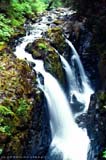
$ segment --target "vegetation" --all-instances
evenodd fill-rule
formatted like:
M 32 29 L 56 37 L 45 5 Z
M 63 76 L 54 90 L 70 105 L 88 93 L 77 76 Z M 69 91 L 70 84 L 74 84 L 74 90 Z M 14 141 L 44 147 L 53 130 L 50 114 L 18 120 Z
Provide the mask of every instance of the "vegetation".
M 0 55 L 0 104 L 0 153 L 1 155 L 3 151 L 4 153 L 4 148 L 8 148 L 9 145 L 12 151 L 16 148 L 17 144 L 19 147 L 16 152 L 16 156 L 18 154 L 17 151 L 20 151 L 20 155 L 21 153 L 21 138 L 27 135 L 27 130 L 31 117 L 33 106 L 33 98 L 30 98 L 30 95 L 32 95 L 33 89 L 32 84 L 35 80 L 35 77 L 32 72 L 31 69 L 26 62 L 15 58 L 12 54 L 8 55 L 5 53 L 2 55 Z M 15 141 L 16 143 L 12 142 Z
M 103 154 L 103 158 L 105 158 L 106 160 L 106 151 L 104 151 Z
M 26 18 L 30 18 L 35 16 L 38 12 L 42 12 L 43 11 L 47 8 L 50 1 L 46 0 L 25 0 L 27 1 L 21 0 L 8 0 L 10 1 L 5 0 L 1 0 L 0 3 L 0 35 L 0 42 L 4 41 L 7 42 L 9 41 L 9 38 L 13 35 L 17 35 L 18 33 L 16 32 L 18 32 L 17 28 L 20 28 L 21 25 L 23 25 L 26 19 Z M 53 2 L 52 6 L 56 7 L 62 4 L 61 3 L 60 1 L 53 1 Z M 55 2 L 57 3 L 54 3 Z
M 6 54 L 0 55 L 0 78 L 0 96 L 0 155 L 6 152 L 6 148 L 11 150 L 12 153 L 15 153 L 15 155 L 20 155 L 22 152 L 22 147 L 26 145 L 22 144 L 22 140 L 24 143 L 28 134 L 28 130 L 31 120 L 32 113 L 33 109 L 33 104 L 41 100 L 39 95 L 35 97 L 35 85 L 33 89 L 34 82 L 36 82 L 36 78 L 32 72 L 30 68 L 25 61 L 21 61 L 15 58 L 11 55 Z M 23 25 L 28 18 L 33 18 L 35 19 L 38 13 L 43 11 L 46 9 L 48 10 L 55 7 L 60 6 L 62 4 L 60 0 L 14 0 L 0 0 L 0 51 L 7 47 L 5 43 L 9 41 L 10 38 L 16 36 L 20 33 L 19 30 L 23 31 Z M 83 0 L 62 0 L 68 7 L 71 6 L 75 9 L 80 17 L 86 17 L 87 23 L 87 27 L 91 30 L 93 34 L 93 38 L 92 45 L 100 56 L 102 51 L 100 67 L 101 73 L 101 78 L 103 74 L 103 69 L 106 64 L 106 43 L 105 39 L 106 35 L 106 16 L 103 7 L 104 0 L 97 1 L 93 0 L 92 2 Z M 62 35 L 62 31 L 58 26 L 48 30 L 46 37 L 50 39 L 50 43 L 42 38 L 38 39 L 32 43 L 28 44 L 26 50 L 32 54 L 33 58 L 42 59 L 44 60 L 44 65 L 46 70 L 48 71 L 58 79 L 63 86 L 65 84 L 64 75 L 61 64 L 60 59 L 57 53 L 53 47 L 54 47 L 62 54 L 64 53 L 66 46 L 65 40 Z M 105 113 L 106 107 L 106 94 L 103 93 L 99 98 L 101 101 L 101 112 Z M 106 151 L 104 151 L 102 157 L 106 159 Z M 55 24 L 61 24 L 63 21 L 55 21 Z M 103 84 L 106 78 L 103 76 Z

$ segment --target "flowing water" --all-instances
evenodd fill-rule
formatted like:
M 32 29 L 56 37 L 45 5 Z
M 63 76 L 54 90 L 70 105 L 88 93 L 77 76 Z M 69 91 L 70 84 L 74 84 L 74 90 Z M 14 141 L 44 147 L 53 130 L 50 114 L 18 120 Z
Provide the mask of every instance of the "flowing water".
M 52 75 L 45 71 L 43 65 L 42 61 L 35 61 L 36 65 L 35 70 L 43 75 L 44 79 L 44 86 L 41 84 L 39 84 L 39 86 L 43 91 L 44 92 L 47 99 L 49 109 L 50 119 L 50 123 L 52 135 L 52 142 L 50 147 L 51 151 L 51 156 L 52 154 L 54 158 L 56 154 L 57 156 L 58 154 L 58 152 L 62 152 L 63 159 L 66 160 L 68 159 L 73 160 L 79 160 L 79 156 L 81 159 L 82 160 L 86 160 L 87 158 L 87 154 L 88 150 L 89 140 L 86 134 L 86 131 L 82 130 L 83 129 L 78 128 L 77 124 L 74 121 L 73 116 L 71 111 L 70 106 L 64 92 L 63 91 L 58 82 Z M 53 151 L 52 149 L 53 147 Z
M 65 67 L 64 68 L 66 71 L 68 81 L 70 89 L 71 103 L 72 101 L 73 94 L 77 99 L 77 100 L 85 105 L 83 113 L 85 111 L 87 111 L 89 104 L 91 94 L 94 92 L 91 87 L 90 84 L 89 80 L 85 73 L 84 69 L 78 54 L 72 43 L 67 39 L 66 40 L 66 41 L 69 45 L 72 50 L 72 55 L 71 60 L 72 64 L 77 63 L 78 68 L 77 68 L 79 71 L 80 76 L 80 80 L 82 85 L 79 85 L 79 81 L 78 78 L 75 73 L 76 71 L 74 65 L 70 66 L 67 61 L 63 58 L 61 56 L 62 63 L 63 63 Z
M 42 19 L 42 20 L 33 25 L 31 25 L 30 36 L 27 32 L 26 35 L 22 40 L 22 43 L 20 44 L 16 47 L 16 51 L 14 53 L 17 57 L 22 59 L 26 58 L 27 60 L 35 63 L 36 65 L 34 68 L 35 70 L 38 74 L 38 84 L 39 88 L 41 88 L 44 93 L 47 100 L 49 112 L 50 120 L 50 124 L 52 136 L 52 141 L 50 147 L 50 155 L 54 157 L 59 154 L 63 155 L 63 160 L 87 160 L 87 155 L 89 144 L 89 139 L 87 135 L 86 130 L 84 130 L 78 127 L 74 120 L 73 113 L 72 113 L 70 104 L 58 81 L 49 73 L 45 71 L 44 66 L 42 61 L 33 59 L 31 55 L 26 52 L 25 53 L 25 48 L 28 43 L 32 42 L 37 38 L 42 37 L 42 32 L 44 32 L 48 29 L 48 25 L 45 24 L 47 23 L 44 15 Z M 81 79 L 83 86 L 83 92 L 81 93 L 78 85 L 77 82 L 73 68 L 69 66 L 68 62 L 61 56 L 61 60 L 66 72 L 69 86 L 70 86 L 70 93 L 75 95 L 79 101 L 81 99 L 85 105 L 86 106 L 89 102 L 89 98 L 86 97 L 89 96 L 90 98 L 90 92 L 91 90 L 88 84 L 88 80 L 86 76 L 82 65 L 77 53 L 71 43 L 67 39 L 67 42 L 72 49 L 73 51 L 73 56 L 75 56 L 76 61 L 79 67 Z M 40 81 L 39 76 L 39 72 L 44 78 L 44 86 Z M 54 15 L 53 13 L 53 18 L 57 16 L 56 12 Z M 51 159 L 55 160 L 57 159 L 53 158 Z M 61 158 L 58 158 L 58 160 L 61 160 Z

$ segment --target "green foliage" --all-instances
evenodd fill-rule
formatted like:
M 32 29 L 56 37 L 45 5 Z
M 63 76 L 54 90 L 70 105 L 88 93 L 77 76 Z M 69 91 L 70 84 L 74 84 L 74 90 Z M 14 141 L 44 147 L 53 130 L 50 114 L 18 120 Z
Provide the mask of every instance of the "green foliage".
M 7 41 L 8 39 L 9 38 L 10 38 L 14 31 L 9 25 L 11 24 L 11 21 L 7 18 L 5 18 L 5 15 L 1 14 L 0 15 L 0 41 Z
M 55 8 L 63 6 L 62 5 L 62 1 L 60 0 L 55 0 L 54 3 L 54 5 L 53 5 Z
M 106 158 L 106 150 L 104 151 L 103 152 L 103 156 L 101 157 Z
M 4 106 L 0 105 L 0 115 L 5 115 L 3 116 L 10 115 L 14 115 L 14 114 L 11 110 Z
M 17 34 L 15 33 L 16 31 L 16 27 L 20 27 L 19 26 L 24 24 L 25 21 L 27 16 L 30 17 L 37 13 L 37 12 L 41 12 L 45 10 L 46 6 L 46 3 L 42 0 L 25 0 L 27 1 L 19 0 L 11 0 L 7 1 L 0 1 L 0 5 L 3 11 L 3 15 L 1 12 L 0 14 L 0 39 L 1 43 L 3 41 L 7 42 L 12 35 Z
M 38 12 L 43 12 L 47 7 L 51 1 L 49 0 L 25 0 L 27 1 L 21 0 L 10 0 L 8 1 L 0 1 L 0 5 L 3 11 L 3 13 L 0 13 L 0 41 L 3 42 L 3 41 L 8 42 L 10 37 L 15 34 L 16 36 L 16 28 L 19 27 L 25 23 L 26 17 L 30 17 L 37 13 Z M 52 8 L 56 7 L 61 6 L 61 0 L 55 1 L 57 0 L 53 1 L 51 8 Z
M 5 133 L 8 135 L 11 135 L 11 127 L 9 126 L 5 126 L 1 127 L 0 125 L 0 132 Z
M 16 12 L 15 13 L 14 17 L 15 15 L 18 19 L 19 17 L 18 16 L 26 14 L 32 14 L 31 6 L 30 6 L 28 2 L 19 3 L 15 2 L 11 4 L 12 12 Z
M 27 112 L 30 108 L 30 106 L 26 100 L 22 98 L 20 99 L 19 100 L 19 106 L 16 113 L 17 113 L 18 116 L 27 116 Z
M 45 10 L 47 6 L 45 2 L 44 4 L 44 1 L 40 0 L 36 0 L 36 3 L 31 3 L 32 12 L 41 12 Z
M 10 125 L 6 125 L 6 118 L 9 117 L 15 117 L 15 114 L 8 108 L 2 105 L 0 105 L 0 132 L 5 133 L 8 135 L 11 135 L 11 126 Z

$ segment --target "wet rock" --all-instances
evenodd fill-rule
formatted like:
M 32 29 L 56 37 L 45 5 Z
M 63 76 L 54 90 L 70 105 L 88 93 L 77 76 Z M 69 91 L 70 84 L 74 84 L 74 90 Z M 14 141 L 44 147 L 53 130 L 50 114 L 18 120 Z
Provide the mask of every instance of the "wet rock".
M 38 73 L 38 78 L 39 76 L 40 82 L 43 86 L 44 84 L 44 76 L 43 78 L 42 74 Z
M 30 53 L 32 54 L 33 58 L 37 59 L 41 59 L 44 60 L 47 55 L 51 52 L 55 52 L 55 51 L 50 45 L 49 41 L 44 40 L 46 39 L 41 38 L 36 40 L 32 43 L 30 43 L 26 46 L 25 50 Z
M 102 54 L 101 52 L 100 59 L 100 60 L 98 64 L 99 72 L 101 84 L 102 89 L 106 90 L 106 52 L 105 50 Z
M 87 115 L 86 113 L 84 113 L 80 114 L 79 116 L 77 116 L 75 120 L 79 127 L 84 128 L 86 128 L 86 123 L 87 117 L 86 119 Z
M 36 40 L 32 43 L 29 43 L 26 47 L 26 51 L 32 54 L 33 58 L 38 59 L 42 59 L 44 62 L 44 66 L 46 70 L 46 71 L 50 72 L 53 76 L 57 78 L 62 85 L 66 84 L 65 83 L 64 74 L 62 66 L 59 55 L 58 54 L 56 51 L 51 45 L 49 41 L 42 38 Z
M 53 20 L 51 16 L 46 17 L 48 18 L 48 21 L 52 21 Z
M 14 48 L 19 42 L 17 41 L 20 41 L 20 38 L 26 35 L 26 31 L 24 27 L 22 26 L 18 28 L 15 30 L 15 31 L 14 35 L 10 37 L 12 38 L 9 39 L 9 46 L 14 49 Z
M 63 37 L 63 33 L 61 28 L 59 27 L 55 27 L 50 29 L 47 31 L 47 36 L 50 40 L 50 41 L 53 46 L 54 47 L 58 50 L 60 54 L 63 54 L 66 50 L 67 45 L 65 41 L 65 38 Z
M 45 100 L 44 95 L 41 90 L 36 90 L 36 96 L 33 111 L 32 120 L 30 126 L 30 130 L 28 132 L 28 136 L 26 146 L 24 146 L 24 150 L 23 155 L 27 157 L 29 158 L 27 159 L 32 159 L 32 157 L 43 157 L 43 159 L 46 155 L 51 142 L 51 134 L 49 120 L 49 114 L 48 112 L 46 98 Z
M 53 22 L 53 23 L 57 25 L 61 25 L 65 22 L 61 20 L 59 20 L 58 19 Z
M 30 67 L 33 68 L 35 67 L 35 63 L 31 62 L 28 62 Z
M 103 151 L 105 151 L 106 145 L 106 129 L 105 125 L 106 121 L 106 92 L 102 91 L 101 91 L 97 93 L 93 95 L 92 95 L 89 108 L 88 110 L 87 121 L 87 129 L 88 135 L 91 140 L 91 146 L 90 155 L 89 155 L 91 159 L 89 160 L 92 160 L 96 158 L 96 160 L 100 160 L 104 159 L 103 156 Z
M 79 102 L 75 96 L 74 94 L 72 98 L 72 103 L 71 104 L 73 112 L 76 113 L 83 111 L 84 107 L 85 107 L 83 103 Z

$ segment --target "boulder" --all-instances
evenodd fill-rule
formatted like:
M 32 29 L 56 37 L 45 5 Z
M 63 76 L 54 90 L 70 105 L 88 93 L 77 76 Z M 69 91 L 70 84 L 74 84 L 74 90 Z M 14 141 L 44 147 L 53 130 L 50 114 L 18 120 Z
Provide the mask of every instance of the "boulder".
M 101 91 L 97 92 L 98 93 L 92 95 L 91 97 L 90 104 L 88 111 L 87 118 L 87 129 L 88 135 L 91 141 L 91 146 L 89 154 L 89 160 L 94 160 L 96 157 L 96 160 L 101 160 L 105 159 L 103 157 L 103 153 L 106 149 L 106 124 L 105 126 L 106 122 L 106 92 L 102 91 Z
M 59 55 L 55 49 L 53 48 L 48 40 L 41 38 L 36 40 L 32 43 L 30 43 L 27 45 L 25 50 L 30 53 L 31 53 L 34 59 L 40 59 L 44 61 L 44 66 L 46 71 L 50 72 L 53 76 L 57 78 L 62 85 L 64 85 L 65 84 L 64 73 L 61 62 Z
M 50 29 L 49 29 L 46 34 L 47 34 L 47 36 L 50 40 L 50 41 L 54 48 L 55 47 L 57 49 L 60 54 L 62 54 L 66 51 L 67 45 L 65 41 L 65 37 L 63 36 L 63 32 L 61 28 L 59 27 L 54 27 Z

